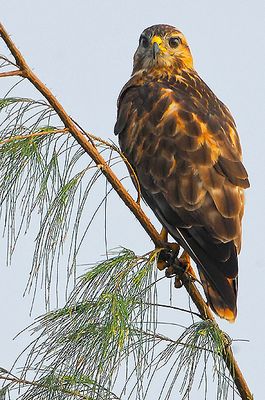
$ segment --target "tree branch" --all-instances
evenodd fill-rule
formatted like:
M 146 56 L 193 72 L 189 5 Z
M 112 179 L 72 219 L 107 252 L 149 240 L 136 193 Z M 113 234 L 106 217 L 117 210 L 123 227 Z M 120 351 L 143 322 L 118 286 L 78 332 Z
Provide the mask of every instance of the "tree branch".
M 24 58 L 9 36 L 2 24 L 0 24 L 0 33 L 3 39 L 16 61 L 17 66 L 21 71 L 24 77 L 28 79 L 35 87 L 47 100 L 57 113 L 63 123 L 72 135 L 102 171 L 109 182 L 126 205 L 133 213 L 156 246 L 162 248 L 166 245 L 157 231 L 145 214 L 140 206 L 128 193 L 103 157 L 99 153 L 95 146 L 89 141 L 85 135 L 77 126 L 66 112 L 60 103 L 52 93 L 40 80 L 32 71 L 27 64 Z M 238 390 L 243 400 L 251 400 L 253 397 L 234 357 L 231 347 L 227 345 L 223 352 L 223 357 Z M 183 279 L 184 285 L 192 300 L 198 309 L 203 319 L 215 320 L 212 313 L 199 292 L 189 275 L 185 273 Z
M 118 147 L 109 142 L 98 137 L 90 133 L 83 131 L 90 139 L 97 141 L 100 143 L 105 145 L 118 153 L 126 165 L 129 170 L 129 172 L 132 176 L 133 179 L 136 186 L 137 194 L 137 199 L 136 204 L 140 205 L 141 196 L 141 192 L 140 185 L 138 178 L 132 166 L 128 160 Z M 74 122 L 79 126 L 75 121 Z
M 173 310 L 181 311 L 189 314 L 194 315 L 202 319 L 203 319 L 202 315 L 198 313 L 183 308 L 177 307 L 170 305 L 154 303 L 146 302 L 143 304 L 150 306 L 154 306 L 158 307 L 167 308 Z
M 50 134 L 69 133 L 69 129 L 68 128 L 64 128 L 64 129 L 51 130 L 38 132 L 35 132 L 31 134 L 26 135 L 22 135 L 10 136 L 9 138 L 2 140 L 0 140 L 0 145 L 18 140 L 29 139 L 36 137 L 45 136 Z
M 4 77 L 17 76 L 23 76 L 23 72 L 20 70 L 15 70 L 13 71 L 9 71 L 0 73 L 0 78 Z

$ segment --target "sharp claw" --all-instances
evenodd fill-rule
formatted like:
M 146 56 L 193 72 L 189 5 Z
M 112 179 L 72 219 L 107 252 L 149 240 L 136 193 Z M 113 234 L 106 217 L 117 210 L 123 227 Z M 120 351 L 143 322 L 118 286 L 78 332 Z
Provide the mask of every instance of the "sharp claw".
M 191 265 L 190 261 L 190 257 L 186 251 L 184 251 L 179 259 L 180 262 L 185 270 L 185 272 L 189 274 L 193 279 L 197 280 L 196 274 L 195 273 Z
M 184 285 L 183 284 L 180 278 L 178 277 L 180 276 L 176 276 L 175 279 L 175 280 L 174 284 L 175 288 L 180 288 Z
M 168 265 L 167 262 L 158 259 L 157 262 L 157 267 L 160 271 L 164 270 L 167 266 Z

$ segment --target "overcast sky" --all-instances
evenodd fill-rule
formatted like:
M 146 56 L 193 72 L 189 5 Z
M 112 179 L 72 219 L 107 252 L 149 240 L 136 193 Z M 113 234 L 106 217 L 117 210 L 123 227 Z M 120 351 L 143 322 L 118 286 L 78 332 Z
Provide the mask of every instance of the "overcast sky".
M 72 117 L 88 130 L 96 135 L 116 141 L 112 131 L 116 116 L 116 99 L 122 86 L 129 77 L 132 67 L 132 59 L 141 31 L 148 26 L 159 23 L 173 24 L 184 33 L 190 45 L 197 71 L 215 93 L 230 109 L 236 121 L 243 149 L 244 162 L 250 176 L 251 188 L 247 191 L 242 252 L 240 258 L 238 316 L 236 323 L 232 325 L 221 320 L 220 326 L 234 338 L 249 339 L 249 343 L 236 344 L 236 356 L 256 399 L 264 398 L 265 359 L 264 342 L 264 305 L 265 301 L 264 286 L 265 263 L 264 246 L 265 163 L 264 156 L 265 139 L 264 124 L 264 24 L 264 1 L 234 0 L 217 1 L 207 0 L 175 0 L 147 1 L 103 0 L 99 1 L 85 0 L 47 0 L 43 1 L 29 0 L 0 0 L 1 20 L 30 65 L 41 79 L 54 93 Z M 20 330 L 33 320 L 28 314 L 31 297 L 22 298 L 29 270 L 27 246 L 21 241 L 11 269 L 1 267 L 0 292 L 1 316 L 0 366 L 9 367 L 19 351 L 23 348 L 25 337 L 14 342 L 10 339 Z M 139 252 L 150 248 L 150 242 L 137 222 L 120 203 L 116 195 L 112 195 L 112 205 L 109 226 L 110 248 L 122 245 Z M 102 248 L 96 239 L 91 235 L 89 262 L 97 260 L 102 253 Z M 34 316 L 44 313 L 43 300 L 41 293 L 33 312 Z M 1 97 L 4 90 L 4 83 L 0 82 Z M 25 96 L 32 96 L 34 91 L 28 91 Z M 128 234 L 120 236 L 120 229 Z M 0 53 L 4 52 L 1 41 Z M 155 217 L 149 212 L 153 222 Z M 6 251 L 1 247 L 1 255 Z

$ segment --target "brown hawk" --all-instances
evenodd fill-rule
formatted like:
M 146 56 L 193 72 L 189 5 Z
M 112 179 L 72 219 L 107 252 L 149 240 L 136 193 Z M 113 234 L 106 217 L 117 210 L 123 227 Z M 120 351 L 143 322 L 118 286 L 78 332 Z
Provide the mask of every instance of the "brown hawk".
M 142 196 L 165 228 L 193 259 L 197 265 L 207 299 L 212 309 L 221 317 L 231 321 L 235 319 L 237 311 L 236 302 L 237 296 L 238 256 L 241 244 L 241 221 L 244 209 L 243 189 L 249 187 L 249 183 L 247 173 L 242 163 L 241 149 L 235 123 L 228 109 L 214 94 L 194 70 L 192 56 L 184 35 L 174 27 L 166 25 L 155 25 L 144 30 L 140 37 L 139 45 L 134 56 L 133 72 L 131 78 L 122 89 L 118 101 L 118 114 L 114 132 L 119 136 L 120 147 L 135 171 L 140 184 Z

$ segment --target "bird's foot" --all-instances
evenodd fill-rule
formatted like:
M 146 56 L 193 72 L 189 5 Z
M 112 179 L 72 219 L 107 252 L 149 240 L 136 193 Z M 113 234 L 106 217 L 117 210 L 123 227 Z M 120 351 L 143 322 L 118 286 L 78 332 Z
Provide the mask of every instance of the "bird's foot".
M 196 279 L 196 276 L 191 265 L 190 261 L 190 257 L 186 251 L 183 252 L 180 258 L 177 257 L 179 252 L 179 245 L 175 244 L 171 245 L 176 245 L 175 250 L 161 250 L 159 257 L 158 262 L 163 263 L 163 269 L 165 269 L 165 276 L 169 278 L 175 277 L 174 287 L 178 288 L 182 287 L 183 283 L 183 279 L 182 278 L 184 273 L 188 273 L 193 279 Z M 159 260 L 161 254 L 161 262 Z
M 172 263 L 172 264 L 168 266 L 165 272 L 165 276 L 169 278 L 175 277 L 174 278 L 174 284 L 175 288 L 180 288 L 183 286 L 182 277 L 187 267 L 186 263 L 185 263 L 180 259 L 182 258 L 175 258 Z
M 160 233 L 161 239 L 165 244 L 166 242 L 166 248 L 161 250 L 159 253 L 157 260 L 157 268 L 161 271 L 166 269 L 171 265 L 173 264 L 178 255 L 180 247 L 177 243 L 168 243 L 168 233 L 167 229 L 163 227 Z
M 158 258 L 157 265 L 158 269 L 163 270 L 165 270 L 165 276 L 169 278 L 175 277 L 175 287 L 181 287 L 182 283 L 180 278 L 183 274 L 185 271 L 186 266 L 183 269 L 183 265 L 178 258 L 179 251 L 180 247 L 177 243 L 169 243 L 167 249 L 164 249 L 160 251 Z
M 168 238 L 168 232 L 166 228 L 162 228 L 162 230 L 160 234 L 163 241 L 168 243 L 167 244 L 167 248 L 161 250 L 158 256 L 157 263 L 157 267 L 160 271 L 165 270 L 165 276 L 169 278 L 175 277 L 175 287 L 178 288 L 182 287 L 183 283 L 183 279 L 182 278 L 184 273 L 188 273 L 192 279 L 196 280 L 196 276 L 191 265 L 190 261 L 190 257 L 186 251 L 183 251 L 180 258 L 178 258 L 180 247 L 177 243 L 169 243 L 167 242 Z
M 167 243 L 167 248 L 161 250 L 158 256 L 157 263 L 157 268 L 161 271 L 167 269 L 174 264 L 177 259 L 179 252 L 180 246 L 176 243 Z
M 179 257 L 179 262 L 180 262 L 184 270 L 192 279 L 197 280 L 196 274 L 195 273 L 191 265 L 190 257 L 188 253 L 185 251 L 183 251 L 183 252 L 180 258 Z

